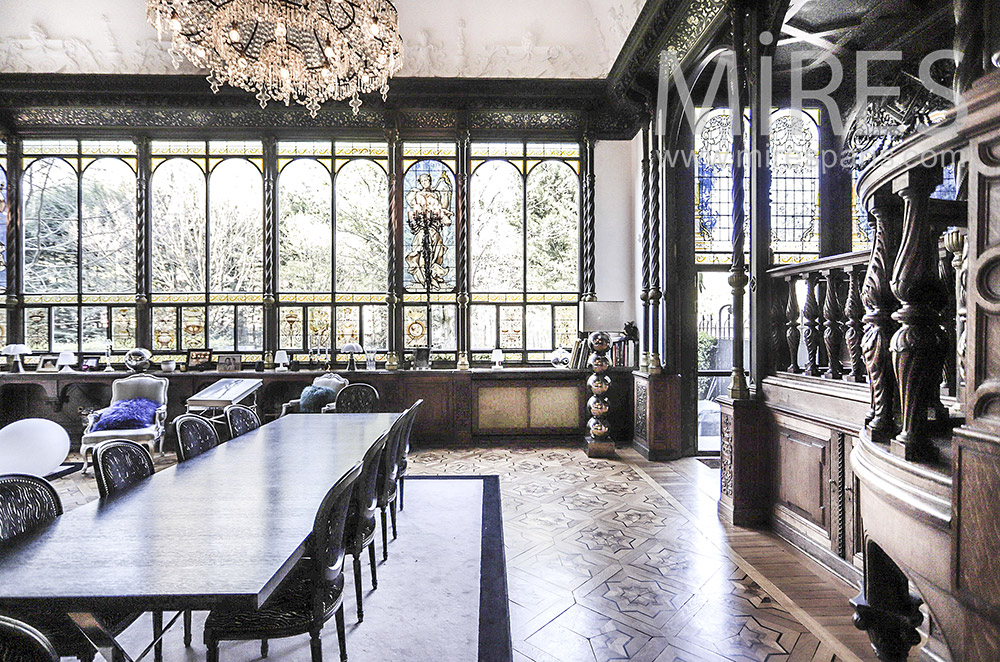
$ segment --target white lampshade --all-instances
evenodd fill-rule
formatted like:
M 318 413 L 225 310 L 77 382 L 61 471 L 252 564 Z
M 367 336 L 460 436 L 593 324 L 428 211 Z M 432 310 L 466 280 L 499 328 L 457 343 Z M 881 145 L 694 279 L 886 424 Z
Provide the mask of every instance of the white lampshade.
M 359 344 L 354 342 L 344 344 L 340 351 L 343 353 L 363 353 L 364 351 L 363 347 Z
M 595 301 L 593 302 L 582 302 L 580 320 L 580 331 L 588 332 L 597 331 L 613 331 L 620 330 L 624 324 L 624 301 Z
M 499 348 L 495 348 L 491 354 L 491 360 L 493 361 L 493 365 L 494 369 L 502 367 L 502 363 L 504 359 L 504 354 L 503 350 Z
M 30 354 L 33 352 L 27 344 L 8 344 L 3 348 L 2 353 L 4 355 L 17 355 Z
M 62 368 L 61 372 L 74 372 L 72 367 L 76 362 L 76 357 L 74 352 L 67 350 L 65 350 L 60 352 L 57 359 L 57 366 Z
M 275 363 L 280 364 L 288 364 L 289 360 L 288 354 L 286 350 L 277 350 L 274 355 L 274 359 Z
M 44 476 L 56 470 L 66 458 L 70 449 L 70 443 L 68 432 L 58 424 L 47 419 L 30 418 L 16 421 L 0 430 L 0 474 L 11 473 L 23 473 Z

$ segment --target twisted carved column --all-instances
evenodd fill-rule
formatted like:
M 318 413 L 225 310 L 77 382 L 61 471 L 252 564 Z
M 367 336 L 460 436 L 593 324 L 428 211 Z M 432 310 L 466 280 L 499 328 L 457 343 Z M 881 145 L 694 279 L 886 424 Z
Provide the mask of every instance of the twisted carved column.
M 887 441 L 895 432 L 894 405 L 896 394 L 896 379 L 891 360 L 890 341 L 896 328 L 892 315 L 899 304 L 891 290 L 889 278 L 895 263 L 898 245 L 898 222 L 896 206 L 879 195 L 870 214 L 875 220 L 875 238 L 861 294 L 866 313 L 863 319 L 865 330 L 862 340 L 862 350 L 869 378 L 871 405 L 868 426 L 872 440 Z
M 902 423 L 901 431 L 892 444 L 893 451 L 909 460 L 933 459 L 935 451 L 928 434 L 928 408 L 940 399 L 938 391 L 945 347 L 939 311 L 944 299 L 938 272 L 938 255 L 936 243 L 927 214 L 929 197 L 934 188 L 930 171 L 919 169 L 911 171 L 894 182 L 893 189 L 904 201 L 902 235 L 899 252 L 890 283 L 893 293 L 903 306 L 892 315 L 901 326 L 892 337 L 891 348 L 898 386 Z
M 469 215 L 468 192 L 470 137 L 468 130 L 464 130 L 458 147 L 458 167 L 456 187 L 458 217 L 456 221 L 456 239 L 458 248 L 456 262 L 458 318 L 458 346 L 457 369 L 467 371 L 470 367 L 470 358 L 468 349 L 469 337 L 469 307 L 470 297 L 468 291 L 468 231 Z
M 662 367 L 659 351 L 660 342 L 659 331 L 659 308 L 662 295 L 660 284 L 660 277 L 661 265 L 660 261 L 661 197 L 661 189 L 660 146 L 657 138 L 654 134 L 654 146 L 650 154 L 650 231 L 649 235 L 650 251 L 649 265 L 650 269 L 650 288 L 648 296 L 650 307 L 651 326 L 650 341 L 650 352 L 648 362 L 648 371 L 652 374 L 660 374 Z
M 851 380 L 857 382 L 863 382 L 866 378 L 866 372 L 862 347 L 862 340 L 864 333 L 864 324 L 863 319 L 865 311 L 860 292 L 861 268 L 857 266 L 850 268 L 849 275 L 847 301 L 845 312 L 847 318 L 846 325 L 846 335 L 851 365 L 848 375 Z
M 264 362 L 267 367 L 273 363 L 273 352 L 278 349 L 279 344 L 277 296 L 277 269 L 278 215 L 276 195 L 277 181 L 277 148 L 276 141 L 272 136 L 263 140 L 264 169 L 263 188 L 264 229 L 263 264 L 263 288 Z
M 807 353 L 807 364 L 805 368 L 805 374 L 812 376 L 820 376 L 819 357 L 821 335 L 820 308 L 816 294 L 818 287 L 818 273 L 809 273 L 806 279 L 806 296 L 802 311 L 804 319 L 804 337 Z
M 149 260 L 152 248 L 149 188 L 151 176 L 151 141 L 147 138 L 135 139 L 137 159 L 136 196 L 136 325 L 136 342 L 138 347 L 152 348 L 152 332 L 150 299 L 151 285 L 151 274 Z
M 9 135 L 6 139 L 7 149 L 7 206 L 6 243 L 7 267 L 6 278 L 7 294 L 6 301 L 7 323 L 7 344 L 24 343 L 23 271 L 23 259 L 10 259 L 10 256 L 18 256 L 22 255 L 23 217 L 21 204 L 22 146 L 21 138 Z
M 582 300 L 587 301 L 596 301 L 595 264 L 595 257 L 596 240 L 594 191 L 595 184 L 594 163 L 594 146 L 593 141 L 589 136 L 585 136 L 583 143 L 584 151 L 584 166 L 582 195 L 583 227 L 582 238 L 583 242 L 582 251 Z
M 785 310 L 786 328 L 786 337 L 789 355 L 789 363 L 786 371 L 799 374 L 802 370 L 798 364 L 798 354 L 801 335 L 799 327 L 799 320 L 801 312 L 797 299 L 796 283 L 798 279 L 794 276 L 788 276 L 786 280 L 788 288 L 787 306 Z
M 649 143 L 649 126 L 644 126 L 642 132 L 643 153 L 642 166 L 642 222 L 641 227 L 642 249 L 642 289 L 639 297 L 643 305 L 642 349 L 639 368 L 643 371 L 648 370 L 650 347 L 650 319 L 649 300 L 650 278 L 650 241 L 649 237 L 650 223 L 650 166 Z
M 828 363 L 825 376 L 831 379 L 841 379 L 843 372 L 843 368 L 840 357 L 843 338 L 843 331 L 842 327 L 844 315 L 837 290 L 841 272 L 837 270 L 831 270 L 825 273 L 826 287 L 826 294 L 823 308 L 824 326 L 824 340 L 827 351 Z
M 398 370 L 401 359 L 398 344 L 400 340 L 399 327 L 400 304 L 399 283 L 397 268 L 397 242 L 401 233 L 400 222 L 399 169 L 401 157 L 398 131 L 394 129 L 386 132 L 389 161 L 388 183 L 389 207 L 389 240 L 387 248 L 388 265 L 386 302 L 388 307 L 388 349 L 385 368 L 389 370 Z

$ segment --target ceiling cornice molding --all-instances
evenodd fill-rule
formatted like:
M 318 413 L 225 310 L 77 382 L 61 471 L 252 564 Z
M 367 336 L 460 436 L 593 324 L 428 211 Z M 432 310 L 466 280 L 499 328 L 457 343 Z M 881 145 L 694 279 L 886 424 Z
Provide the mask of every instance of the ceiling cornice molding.
M 726 0 L 649 0 L 645 5 L 612 67 L 608 76 L 609 95 L 616 97 L 625 96 L 634 85 L 642 85 L 643 78 L 658 76 L 659 53 L 671 49 L 684 67 L 691 64 L 704 43 L 711 38 L 726 21 Z
M 271 105 L 262 110 L 251 94 L 226 86 L 213 95 L 201 75 L 55 74 L 0 74 L 0 126 L 13 133 L 53 135 L 61 131 L 101 133 L 155 131 L 190 133 L 247 129 L 299 135 L 334 130 L 369 134 L 397 124 L 402 131 L 447 133 L 463 125 L 480 135 L 518 132 L 526 135 L 563 137 L 587 135 L 595 139 L 616 140 L 631 139 L 648 119 L 648 101 L 634 92 L 655 83 L 658 53 L 671 48 L 682 58 L 693 57 L 718 24 L 726 0 L 648 0 L 606 79 L 395 78 L 386 101 L 371 95 L 356 117 L 344 104 L 326 103 L 314 119 L 303 109 Z

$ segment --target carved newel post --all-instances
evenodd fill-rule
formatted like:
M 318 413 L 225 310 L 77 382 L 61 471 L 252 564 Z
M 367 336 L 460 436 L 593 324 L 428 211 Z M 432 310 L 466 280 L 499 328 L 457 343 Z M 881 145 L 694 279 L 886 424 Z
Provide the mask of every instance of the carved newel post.
M 608 373 L 612 364 L 607 354 L 611 346 L 611 340 L 608 332 L 598 331 L 590 334 L 588 341 L 592 353 L 589 358 L 589 364 L 593 372 L 587 383 L 592 395 L 586 405 L 591 417 L 588 421 L 587 451 L 588 457 L 613 457 L 615 453 L 615 445 L 610 432 L 610 428 L 607 418 L 610 408 L 608 393 L 611 381 Z
M 915 169 L 893 181 L 893 189 L 904 201 L 902 234 L 899 252 L 890 282 L 893 292 L 902 305 L 892 316 L 901 326 L 892 337 L 891 348 L 898 386 L 902 423 L 900 432 L 891 444 L 892 451 L 908 460 L 936 460 L 936 447 L 931 443 L 928 425 L 928 408 L 939 401 L 939 384 L 944 362 L 945 342 L 939 313 L 945 298 L 938 271 L 938 255 L 937 244 L 927 212 L 930 196 L 938 179 L 930 169 Z

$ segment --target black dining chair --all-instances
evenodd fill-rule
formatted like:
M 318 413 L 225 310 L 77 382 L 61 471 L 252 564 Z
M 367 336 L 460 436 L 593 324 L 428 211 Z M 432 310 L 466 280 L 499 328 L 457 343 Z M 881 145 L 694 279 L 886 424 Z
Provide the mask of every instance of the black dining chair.
M 177 417 L 174 422 L 177 436 L 177 454 L 179 462 L 187 461 L 219 445 L 219 436 L 212 422 L 201 416 L 194 414 L 184 414 Z
M 220 641 L 239 640 L 261 640 L 261 657 L 267 657 L 268 639 L 311 633 L 311 662 L 322 662 L 321 630 L 330 617 L 335 614 L 341 661 L 347 661 L 345 623 L 343 605 L 344 576 L 343 571 L 345 557 L 344 540 L 345 527 L 355 486 L 362 473 L 362 463 L 358 463 L 330 489 L 319 508 L 308 543 L 308 550 L 264 606 L 258 609 L 230 609 L 218 608 L 211 611 L 205 623 L 205 643 L 208 648 L 208 662 L 218 662 L 218 645 Z
M 103 442 L 95 448 L 93 455 L 94 468 L 100 496 L 104 498 L 123 492 L 134 485 L 152 476 L 155 470 L 152 456 L 146 448 L 134 442 L 122 439 Z M 192 639 L 192 615 L 190 610 L 186 610 L 183 615 L 184 629 L 184 646 L 190 647 Z M 153 612 L 153 630 L 154 638 L 159 638 L 162 633 L 163 623 L 163 612 Z M 162 642 L 157 642 L 154 652 L 156 662 L 162 659 Z
M 61 501 L 53 486 L 43 478 L 25 474 L 0 474 L 0 555 L 4 548 L 15 543 L 19 538 L 50 524 L 63 513 Z M 5 615 L 28 623 L 39 630 L 61 656 L 76 657 L 82 662 L 92 662 L 97 652 L 71 620 L 63 613 L 23 608 L 5 610 Z M 101 622 L 107 625 L 113 636 L 119 634 L 138 618 L 139 614 L 103 611 L 98 615 Z
M 122 439 L 103 442 L 94 449 L 93 462 L 100 496 L 104 498 L 122 491 L 152 475 L 155 471 L 152 457 L 146 448 L 132 441 Z
M 45 635 L 26 623 L 4 616 L 0 614 L 0 662 L 59 662 L 60 657 L 55 648 Z
M 236 404 L 232 404 L 223 409 L 229 427 L 230 439 L 235 438 L 260 427 L 261 423 L 260 419 L 254 410 L 248 407 Z
M 388 560 L 387 511 L 387 507 L 391 512 L 393 527 L 393 537 L 396 538 L 396 525 L 395 502 L 397 492 L 396 487 L 396 481 L 398 473 L 398 447 L 403 438 L 409 410 L 398 416 L 387 434 L 386 448 L 380 463 L 376 485 L 376 504 L 381 512 L 381 521 L 383 560 Z
M 366 453 L 362 462 L 362 471 L 350 505 L 345 532 L 345 551 L 353 557 L 353 566 L 356 594 L 358 621 L 363 622 L 361 563 L 360 557 L 368 547 L 373 590 L 377 589 L 377 576 L 375 554 L 375 540 L 377 497 L 376 489 L 379 468 L 388 438 L 387 434 L 381 437 Z
M 398 475 L 398 495 L 399 509 L 402 510 L 404 506 L 404 487 L 408 464 L 408 455 L 410 448 L 410 437 L 417 413 L 423 402 L 423 399 L 418 399 L 410 408 L 409 413 L 411 414 L 403 434 L 403 438 L 399 445 Z
M 379 393 L 372 385 L 360 383 L 346 385 L 337 395 L 335 413 L 374 413 L 379 403 Z

